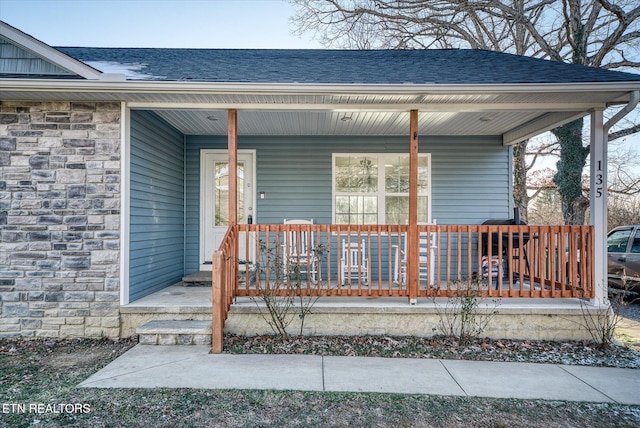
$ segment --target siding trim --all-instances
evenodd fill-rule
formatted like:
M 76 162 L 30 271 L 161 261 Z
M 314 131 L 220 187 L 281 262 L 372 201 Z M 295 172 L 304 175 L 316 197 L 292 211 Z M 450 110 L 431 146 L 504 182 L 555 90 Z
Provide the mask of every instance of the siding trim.
M 121 169 L 121 199 L 120 222 L 120 238 L 121 242 L 120 261 L 120 305 L 127 305 L 130 301 L 130 289 L 129 274 L 130 252 L 130 166 L 131 160 L 130 155 L 130 151 L 131 137 L 130 139 L 131 112 L 126 103 L 127 102 L 121 102 L 121 145 L 120 149 Z

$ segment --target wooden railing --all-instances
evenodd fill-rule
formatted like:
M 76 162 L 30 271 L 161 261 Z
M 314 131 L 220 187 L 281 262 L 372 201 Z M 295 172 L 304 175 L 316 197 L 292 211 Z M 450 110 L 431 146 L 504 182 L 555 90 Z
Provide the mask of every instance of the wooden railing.
M 419 236 L 420 248 L 417 267 L 409 268 L 413 261 L 407 260 L 406 242 L 410 226 L 403 225 L 249 224 L 231 226 L 213 257 L 213 352 L 222 352 L 222 331 L 231 303 L 236 296 L 258 296 L 265 291 L 282 295 L 300 294 L 314 296 L 438 297 L 451 295 L 461 290 L 473 289 L 476 295 L 501 298 L 551 298 L 568 297 L 591 298 L 595 295 L 593 258 L 594 238 L 592 226 L 513 226 L 491 225 L 417 225 L 415 231 Z M 410 286 L 413 274 L 418 276 L 414 291 Z
M 223 329 L 232 303 L 237 293 L 237 274 L 238 270 L 237 255 L 238 229 L 235 225 L 229 227 L 224 237 L 218 250 L 213 254 L 212 267 L 212 353 L 221 353 L 223 346 Z
M 418 297 L 446 296 L 463 286 L 476 285 L 484 296 L 500 297 L 593 297 L 593 234 L 591 226 L 516 226 L 472 225 L 418 225 L 421 247 L 419 260 Z M 407 225 L 306 225 L 263 224 L 259 225 L 238 225 L 238 296 L 257 296 L 262 286 L 277 287 L 286 295 L 294 288 L 303 294 L 337 296 L 409 296 L 408 277 L 405 242 L 409 229 Z M 345 257 L 344 247 L 348 242 L 359 257 Z M 350 265 L 362 258 L 367 259 L 359 266 Z M 296 257 L 302 253 L 309 253 L 308 257 Z M 299 248 L 302 242 L 307 248 Z

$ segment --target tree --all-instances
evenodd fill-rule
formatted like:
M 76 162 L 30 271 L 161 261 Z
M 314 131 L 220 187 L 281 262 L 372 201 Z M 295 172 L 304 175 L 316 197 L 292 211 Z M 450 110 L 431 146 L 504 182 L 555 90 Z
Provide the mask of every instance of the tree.
M 293 21 L 298 33 L 313 32 L 327 47 L 412 49 L 417 48 L 473 48 L 486 49 L 610 69 L 640 68 L 640 6 L 636 0 L 622 0 L 614 4 L 606 0 L 463 0 L 456 1 L 418 0 L 292 0 L 299 8 Z M 586 207 L 581 189 L 581 178 L 589 150 L 582 142 L 582 119 L 553 130 L 561 146 L 561 155 L 555 180 L 562 197 L 562 210 L 565 223 L 574 224 L 583 221 Z M 525 213 L 528 200 L 526 189 L 526 141 L 514 147 L 514 199 Z M 628 128 L 617 130 L 610 136 L 616 138 L 640 131 L 640 125 L 634 124 Z
M 540 191 L 531 209 L 529 219 L 530 224 L 539 225 L 556 225 L 563 220 L 560 213 L 561 199 L 556 189 L 547 188 Z

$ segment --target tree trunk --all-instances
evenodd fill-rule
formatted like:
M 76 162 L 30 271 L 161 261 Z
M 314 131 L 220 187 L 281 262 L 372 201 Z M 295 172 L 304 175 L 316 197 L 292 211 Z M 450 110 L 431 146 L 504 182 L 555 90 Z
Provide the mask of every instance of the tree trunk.
M 576 203 L 579 198 L 583 197 L 582 188 L 582 173 L 586 163 L 586 160 L 589 150 L 583 146 L 582 139 L 583 119 L 579 119 L 559 127 L 552 130 L 552 132 L 557 138 L 561 148 L 561 157 L 557 164 L 557 172 L 553 179 L 558 187 L 562 202 L 562 211 L 565 225 L 584 224 L 579 221 L 584 222 L 586 207 L 584 203 Z
M 513 146 L 513 196 L 515 207 L 519 209 L 520 214 L 520 218 L 526 222 L 528 221 L 528 206 L 530 199 L 527 190 L 527 186 L 526 179 L 527 175 L 526 158 L 526 154 L 528 139 Z

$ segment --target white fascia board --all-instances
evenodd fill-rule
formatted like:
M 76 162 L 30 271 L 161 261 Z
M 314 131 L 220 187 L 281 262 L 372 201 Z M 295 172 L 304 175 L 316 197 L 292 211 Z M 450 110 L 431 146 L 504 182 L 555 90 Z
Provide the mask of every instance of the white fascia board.
M 506 146 L 515 144 L 572 121 L 586 116 L 589 113 L 585 111 L 575 111 L 573 112 L 551 112 L 538 117 L 503 134 L 503 145 Z
M 546 103 L 490 103 L 486 104 L 480 103 L 440 103 L 436 104 L 424 103 L 384 103 L 378 104 L 366 103 L 327 103 L 317 104 L 273 103 L 269 104 L 261 103 L 175 103 L 165 102 L 161 103 L 128 101 L 128 106 L 133 109 L 176 110 L 224 110 L 228 109 L 247 110 L 294 111 L 330 111 L 350 113 L 357 112 L 388 112 L 418 110 L 422 112 L 465 112 L 469 113 L 480 112 L 523 112 L 538 111 L 542 112 L 555 111 L 565 111 L 588 110 L 605 107 L 604 103 L 577 103 L 573 104 L 565 103 L 560 104 Z
M 517 84 L 495 85 L 447 85 L 427 84 L 413 85 L 409 84 L 393 85 L 335 84 L 244 83 L 149 81 L 101 81 L 54 79 L 1 79 L 4 88 L 13 89 L 47 91 L 78 91 L 140 93 L 232 94 L 289 95 L 293 94 L 306 95 L 387 95 L 472 94 L 496 94 L 582 92 L 612 92 L 625 93 L 640 90 L 640 82 L 618 82 L 559 84 Z M 618 96 L 614 101 L 623 102 L 629 98 Z
M 0 20 L 0 35 L 5 38 L 15 43 L 21 47 L 48 61 L 77 75 L 86 79 L 95 80 L 100 79 L 102 74 L 101 72 L 67 55 L 5 23 Z

